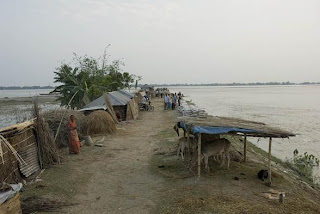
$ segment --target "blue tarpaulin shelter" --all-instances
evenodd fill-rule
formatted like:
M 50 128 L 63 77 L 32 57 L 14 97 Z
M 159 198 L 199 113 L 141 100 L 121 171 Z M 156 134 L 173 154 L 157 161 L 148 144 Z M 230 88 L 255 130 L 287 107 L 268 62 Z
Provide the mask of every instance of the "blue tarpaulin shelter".
M 268 137 L 269 139 L 268 167 L 269 179 L 271 185 L 271 146 L 272 138 L 288 138 L 291 136 L 296 136 L 293 133 L 281 130 L 281 129 L 268 126 L 264 123 L 234 118 L 212 116 L 208 116 L 207 118 L 187 117 L 186 116 L 178 118 L 177 127 L 183 129 L 187 135 L 189 140 L 189 134 L 198 136 L 198 177 L 200 177 L 201 155 L 201 134 L 214 135 L 228 134 L 244 136 L 244 162 L 246 162 L 246 141 L 247 137 Z
M 263 123 L 246 120 L 235 118 L 221 117 L 213 116 L 209 116 L 206 118 L 186 117 L 178 117 L 178 127 L 182 128 L 183 130 L 192 134 L 196 134 L 200 133 L 207 134 L 232 134 L 245 135 L 253 137 L 265 137 L 282 138 L 286 138 L 291 136 L 295 136 L 294 134 L 280 129 L 268 126 Z

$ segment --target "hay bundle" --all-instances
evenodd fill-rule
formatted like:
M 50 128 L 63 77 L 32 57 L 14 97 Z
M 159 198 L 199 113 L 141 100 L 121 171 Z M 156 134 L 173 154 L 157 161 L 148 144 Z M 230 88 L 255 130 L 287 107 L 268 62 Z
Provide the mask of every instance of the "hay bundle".
M 99 111 L 95 111 L 87 116 L 86 117 L 87 122 L 86 125 L 86 134 L 89 135 L 106 134 L 110 134 L 116 132 L 116 126 L 114 121 L 110 114 L 105 111 L 101 110 L 97 110 Z
M 64 147 L 68 145 L 68 132 L 66 127 L 69 119 L 70 115 L 74 115 L 76 119 L 77 127 L 79 138 L 84 134 L 86 121 L 86 117 L 80 112 L 72 110 L 64 110 L 58 109 L 60 110 L 55 110 L 47 111 L 42 114 L 45 119 L 48 123 L 50 128 L 53 133 L 54 137 L 56 135 L 60 122 L 61 118 L 64 117 L 61 126 L 60 130 L 56 139 L 56 143 L 59 148 Z
M 34 100 L 33 113 L 33 117 L 36 118 L 35 121 L 35 127 L 37 135 L 36 134 L 39 159 L 41 168 L 57 163 L 60 163 L 60 157 L 58 151 L 57 146 L 54 140 L 54 138 L 51 131 L 50 131 L 48 123 L 45 120 L 41 114 L 40 116 L 40 111 L 38 106 L 37 99 Z
M 35 196 L 30 196 L 22 199 L 21 207 L 24 214 L 29 214 L 41 212 L 60 212 L 63 207 L 76 205 L 76 203 L 72 203 L 58 199 L 46 198 L 37 196 L 33 195 Z

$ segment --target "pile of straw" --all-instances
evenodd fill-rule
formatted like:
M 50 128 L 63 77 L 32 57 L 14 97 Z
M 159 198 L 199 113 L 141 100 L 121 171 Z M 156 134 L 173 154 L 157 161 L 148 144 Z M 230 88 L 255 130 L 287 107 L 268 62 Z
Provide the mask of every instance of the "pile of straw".
M 60 163 L 60 157 L 58 151 L 57 146 L 54 140 L 54 138 L 49 128 L 48 124 L 40 113 L 40 112 L 36 98 L 34 101 L 33 112 L 33 116 L 35 119 L 34 124 L 36 131 L 36 135 L 38 151 L 39 159 L 41 168 L 48 167 L 48 166 L 53 164 Z
M 37 196 L 30 196 L 26 198 L 22 198 L 22 200 L 21 207 L 24 214 L 29 214 L 41 212 L 60 212 L 62 207 L 77 205 L 74 203 L 67 202 L 59 199 L 53 199 L 45 198 Z
M 101 110 L 97 110 L 99 111 L 95 111 L 87 116 L 86 117 L 86 122 L 87 120 L 86 127 L 86 135 L 90 135 L 107 134 L 111 134 L 115 132 L 116 132 L 116 126 L 114 121 L 110 114 L 105 111 Z
M 77 127 L 79 138 L 81 138 L 81 136 L 85 131 L 86 117 L 80 112 L 72 110 L 54 110 L 50 111 L 47 111 L 42 114 L 48 123 L 51 130 L 54 136 L 56 135 L 60 122 L 61 118 L 63 117 L 62 123 L 57 137 L 56 139 L 56 143 L 59 148 L 64 147 L 68 145 L 68 136 L 67 125 L 70 115 L 74 115 L 76 119 Z

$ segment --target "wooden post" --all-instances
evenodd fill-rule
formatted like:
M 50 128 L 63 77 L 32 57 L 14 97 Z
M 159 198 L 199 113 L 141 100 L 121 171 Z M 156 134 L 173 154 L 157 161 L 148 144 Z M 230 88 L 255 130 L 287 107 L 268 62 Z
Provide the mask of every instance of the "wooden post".
M 188 130 L 187 132 L 187 142 L 189 147 L 187 148 L 189 148 L 188 150 L 189 160 L 191 156 L 190 148 L 191 150 L 190 136 L 190 134 Z
M 272 182 L 271 177 L 272 177 L 271 174 L 271 149 L 272 141 L 272 137 L 270 137 L 269 140 L 269 146 L 268 161 L 268 172 L 269 180 L 270 186 Z
M 201 170 L 201 133 L 199 133 L 198 136 L 198 179 L 200 178 Z
M 244 162 L 247 162 L 247 137 L 245 134 L 244 139 Z

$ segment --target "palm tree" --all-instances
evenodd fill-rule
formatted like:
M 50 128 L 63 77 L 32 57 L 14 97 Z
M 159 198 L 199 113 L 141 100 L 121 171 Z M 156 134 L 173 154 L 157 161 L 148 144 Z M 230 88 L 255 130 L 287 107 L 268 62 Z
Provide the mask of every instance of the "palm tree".
M 90 102 L 89 91 L 87 80 L 91 78 L 84 72 L 78 72 L 78 68 L 73 69 L 69 66 L 65 64 L 58 68 L 56 72 L 54 72 L 56 76 L 54 77 L 55 83 L 63 83 L 57 87 L 51 92 L 58 92 L 61 96 L 57 99 L 61 102 L 61 106 L 66 106 L 72 109 L 78 109 L 82 107 Z M 68 105 L 69 102 L 76 92 L 77 93 L 71 102 L 69 107 Z

